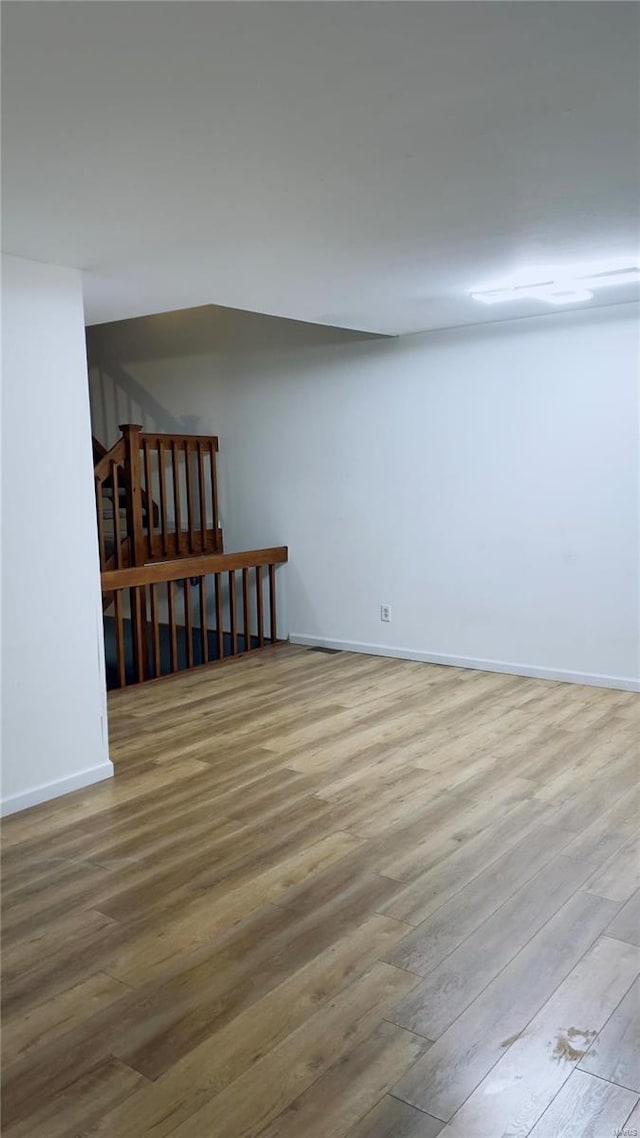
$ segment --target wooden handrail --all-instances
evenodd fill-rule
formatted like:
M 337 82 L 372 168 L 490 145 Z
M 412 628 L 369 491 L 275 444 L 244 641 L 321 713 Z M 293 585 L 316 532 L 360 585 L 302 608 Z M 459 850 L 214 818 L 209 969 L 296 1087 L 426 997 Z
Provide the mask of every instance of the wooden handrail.
M 130 442 L 126 433 L 108 451 L 93 435 L 94 471 L 101 565 L 104 570 L 115 564 L 119 565 L 145 562 L 144 553 L 140 536 L 136 547 L 132 540 L 137 531 L 141 531 L 145 514 L 148 528 L 157 525 L 159 517 L 158 507 L 145 490 L 139 488 L 139 478 L 135 478 L 134 467 L 129 458 Z M 105 483 L 112 483 L 113 539 L 116 548 L 110 556 L 107 551 L 104 528 Z M 126 536 L 122 535 L 120 527 L 120 501 L 117 489 L 123 490 L 126 498 Z M 138 491 L 134 496 L 134 487 L 137 483 Z
M 118 589 L 203 576 L 212 573 L 219 573 L 250 568 L 286 563 L 288 559 L 288 547 L 284 546 L 234 553 L 205 555 L 200 557 L 179 559 L 172 561 L 158 562 L 122 569 L 109 570 L 101 573 L 102 591 L 109 592 Z
M 92 434 L 92 445 L 94 457 L 94 464 L 102 458 L 107 452 L 107 448 Z
M 230 554 L 212 554 L 102 572 L 103 597 L 113 606 L 113 616 L 105 616 L 105 644 L 108 685 L 112 688 L 159 679 L 186 670 L 215 663 L 278 643 L 276 571 L 288 558 L 288 547 L 273 547 Z
M 217 453 L 219 446 L 219 441 L 217 436 L 208 436 L 202 435 L 153 432 L 147 432 L 140 430 L 140 438 L 154 444 L 160 441 L 169 444 L 174 441 L 178 443 L 196 444 L 201 443 L 212 444 Z
M 95 476 L 108 686 L 121 688 L 223 660 L 278 643 L 276 567 L 289 560 L 286 546 L 223 554 L 223 532 L 219 524 L 216 460 L 219 440 L 214 436 L 146 432 L 137 424 L 121 424 L 122 437 L 108 452 L 94 439 Z M 107 494 L 112 498 L 113 538 L 108 530 Z M 126 524 L 123 533 L 121 495 L 124 491 Z
M 121 424 L 122 438 L 108 451 L 93 437 L 94 464 L 101 564 L 103 571 L 111 568 L 104 520 L 105 484 L 118 487 L 124 498 L 114 495 L 114 536 L 117 568 L 179 558 L 190 558 L 223 552 L 223 536 L 219 520 L 216 462 L 219 439 L 215 436 L 146 432 L 138 424 Z M 120 528 L 120 506 L 125 504 L 126 521 L 123 532 Z
M 99 462 L 94 465 L 94 477 L 100 482 L 104 481 L 111 476 L 112 463 L 116 463 L 119 467 L 123 464 L 125 457 L 125 441 L 121 438 L 109 450 L 104 453 Z

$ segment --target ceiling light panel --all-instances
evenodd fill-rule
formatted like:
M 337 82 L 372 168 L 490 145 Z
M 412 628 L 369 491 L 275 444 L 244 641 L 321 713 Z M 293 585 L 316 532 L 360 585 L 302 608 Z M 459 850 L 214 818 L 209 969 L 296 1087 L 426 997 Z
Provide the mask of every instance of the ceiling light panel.
M 521 280 L 511 286 L 471 292 L 471 298 L 487 305 L 526 300 L 535 300 L 554 305 L 572 304 L 592 300 L 595 292 L 601 289 L 640 283 L 640 266 L 636 264 L 628 264 L 619 268 L 587 272 L 583 268 L 578 271 L 565 270 L 545 280 L 534 279 L 526 283 Z

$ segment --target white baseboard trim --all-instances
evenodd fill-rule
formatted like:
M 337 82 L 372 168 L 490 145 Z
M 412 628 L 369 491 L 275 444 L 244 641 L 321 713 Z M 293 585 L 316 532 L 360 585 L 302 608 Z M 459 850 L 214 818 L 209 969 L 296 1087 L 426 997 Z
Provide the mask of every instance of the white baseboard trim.
M 291 633 L 289 639 L 292 644 L 314 647 L 324 647 L 337 650 L 411 660 L 454 667 L 516 675 L 531 678 L 550 680 L 640 693 L 640 679 L 622 676 L 575 672 L 561 669 L 553 669 L 530 665 L 503 661 L 461 657 L 389 646 L 345 641 Z
M 114 772 L 113 764 L 109 761 L 56 781 L 40 785 L 30 790 L 3 799 L 0 805 L 0 815 L 4 817 L 99 782 L 111 778 Z

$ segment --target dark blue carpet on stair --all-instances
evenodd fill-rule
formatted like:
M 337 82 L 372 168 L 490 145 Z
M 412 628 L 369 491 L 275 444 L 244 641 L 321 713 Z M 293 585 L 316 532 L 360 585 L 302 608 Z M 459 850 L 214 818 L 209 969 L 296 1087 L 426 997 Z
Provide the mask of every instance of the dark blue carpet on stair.
M 104 621 L 107 686 L 109 690 L 119 687 L 116 642 L 116 623 L 114 617 L 105 616 Z M 136 682 L 136 671 L 134 663 L 132 627 L 130 620 L 124 620 L 125 666 L 127 684 Z M 161 624 L 159 628 L 160 636 L 160 649 L 161 675 L 167 675 L 172 673 L 170 650 L 171 639 L 169 625 Z M 186 629 L 182 626 L 177 626 L 177 652 L 179 669 L 187 669 L 188 663 Z M 200 628 L 194 628 L 192 632 L 193 664 L 198 665 L 204 663 L 202 637 Z M 208 631 L 209 663 L 218 659 L 218 644 L 216 631 Z M 152 631 L 149 626 L 147 647 L 148 677 L 154 676 L 153 661 L 153 646 Z M 224 657 L 232 656 L 232 643 L 230 634 L 225 632 L 223 653 Z M 246 648 L 244 636 L 239 634 L 237 638 L 237 652 L 244 652 Z M 259 648 L 259 640 L 255 637 L 251 637 L 250 648 Z

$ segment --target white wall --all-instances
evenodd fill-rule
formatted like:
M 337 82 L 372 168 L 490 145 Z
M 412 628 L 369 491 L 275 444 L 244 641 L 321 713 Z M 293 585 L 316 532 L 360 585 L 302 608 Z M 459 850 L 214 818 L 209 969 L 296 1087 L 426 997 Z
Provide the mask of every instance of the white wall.
M 102 624 L 80 274 L 74 270 L 3 256 L 2 366 L 3 372 L 2 457 L 3 467 L 2 690 L 2 808 L 6 814 L 112 775 L 106 732 Z
M 638 309 L 636 304 L 390 340 L 371 339 L 282 322 L 247 316 L 221 341 L 216 319 L 203 309 L 189 336 L 179 336 L 180 316 L 130 322 L 94 329 L 90 341 L 94 361 L 111 359 L 174 416 L 196 415 L 195 428 L 220 434 L 225 542 L 228 550 L 286 542 L 291 550 L 287 573 L 288 629 L 292 639 L 625 687 L 638 687 Z M 380 623 L 379 605 L 392 604 L 392 623 Z

